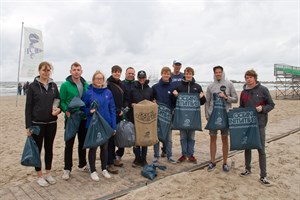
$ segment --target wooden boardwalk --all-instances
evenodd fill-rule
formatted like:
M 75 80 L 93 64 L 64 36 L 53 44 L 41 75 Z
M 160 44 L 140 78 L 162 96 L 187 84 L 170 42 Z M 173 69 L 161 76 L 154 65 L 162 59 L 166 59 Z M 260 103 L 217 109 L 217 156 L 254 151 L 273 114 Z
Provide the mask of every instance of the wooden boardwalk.
M 79 172 L 74 166 L 70 180 L 66 181 L 61 179 L 61 174 L 56 176 L 57 183 L 48 187 L 40 187 L 35 181 L 28 183 L 15 186 L 0 188 L 0 200 L 19 200 L 28 200 L 32 199 L 37 200 L 56 200 L 79 199 L 109 199 L 113 197 L 113 194 L 119 193 L 117 194 L 125 193 L 131 189 L 134 189 L 152 182 L 140 175 L 141 168 L 135 168 L 131 167 L 133 157 L 132 148 L 126 149 L 123 161 L 125 166 L 119 169 L 119 174 L 113 175 L 111 179 L 106 179 L 99 173 L 100 180 L 99 182 L 92 181 L 88 173 L 84 172 Z M 165 158 L 160 158 L 159 164 L 167 166 L 167 170 L 163 171 L 157 169 L 158 173 L 156 180 L 184 171 L 188 171 L 208 163 L 209 159 L 209 137 L 207 133 L 200 132 L 196 133 L 195 156 L 198 160 L 198 164 L 197 165 L 187 162 L 176 164 L 168 163 Z M 300 128 L 299 119 L 296 115 L 296 117 L 280 121 L 280 123 L 269 124 L 266 133 L 268 139 L 277 137 L 284 133 Z M 180 146 L 173 147 L 173 156 L 176 160 L 180 155 Z M 148 150 L 148 162 L 151 162 L 153 155 L 153 149 L 151 146 Z M 220 138 L 218 138 L 218 146 L 217 157 L 221 157 Z M 179 134 L 175 130 L 173 133 L 173 140 L 179 140 Z M 99 171 L 100 161 L 97 159 L 96 166 Z M 284 126 L 287 120 L 291 126 Z M 229 157 L 228 161 L 230 165 L 231 160 Z M 222 167 L 219 163 L 217 167 Z M 130 175 L 135 174 L 135 177 Z

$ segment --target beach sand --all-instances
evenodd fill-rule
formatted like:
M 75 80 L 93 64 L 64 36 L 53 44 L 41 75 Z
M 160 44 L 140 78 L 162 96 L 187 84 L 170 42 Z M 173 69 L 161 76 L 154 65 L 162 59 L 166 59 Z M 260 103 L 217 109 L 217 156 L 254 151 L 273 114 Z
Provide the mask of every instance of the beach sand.
M 221 167 L 221 162 L 217 164 L 217 169 L 210 173 L 205 169 L 189 172 L 187 171 L 195 166 L 187 162 L 174 165 L 166 162 L 166 160 L 161 158 L 158 163 L 167 166 L 167 171 L 162 171 L 158 170 L 158 175 L 155 182 L 148 181 L 140 175 L 140 169 L 132 168 L 131 163 L 134 157 L 131 148 L 126 148 L 123 160 L 125 167 L 121 168 L 119 175 L 113 175 L 112 179 L 92 184 L 96 186 L 101 186 L 102 195 L 107 195 L 142 184 L 147 186 L 139 188 L 120 198 L 121 199 L 299 199 L 300 193 L 300 133 L 298 132 L 283 138 L 266 144 L 267 160 L 267 167 L 269 180 L 273 183 L 272 187 L 265 187 L 258 182 L 259 176 L 259 171 L 258 160 L 256 151 L 253 151 L 253 162 L 252 176 L 241 178 L 238 174 L 244 170 L 244 161 L 243 154 L 241 153 L 229 158 L 229 165 L 233 159 L 235 162 L 235 169 L 227 173 L 222 172 Z M 17 107 L 16 106 L 16 97 L 11 96 L 7 97 L 0 97 L 1 108 L 0 129 L 0 189 L 4 189 L 26 184 L 35 184 L 37 177 L 33 167 L 25 167 L 20 164 L 20 160 L 26 138 L 25 131 L 24 115 L 25 97 L 19 95 Z M 274 100 L 276 105 L 274 110 L 269 113 L 269 122 L 267 130 L 267 138 L 277 134 L 281 134 L 296 128 L 300 128 L 300 105 L 299 100 Z M 65 198 L 59 194 L 55 195 L 56 187 L 63 187 L 65 182 L 60 178 L 62 174 L 64 153 L 64 121 L 62 113 L 58 121 L 58 129 L 54 144 L 54 154 L 52 172 L 53 176 L 57 178 L 58 183 L 52 187 L 51 192 L 56 199 Z M 205 130 L 196 134 L 195 155 L 199 163 L 209 161 L 209 139 L 208 132 Z M 75 191 L 73 196 L 69 199 L 94 199 L 102 196 L 94 192 L 94 196 L 91 194 L 95 189 L 89 191 L 84 190 Z M 173 154 L 175 160 L 180 156 L 180 144 L 178 131 L 173 131 Z M 73 156 L 74 164 L 72 174 L 75 177 L 81 173 L 75 170 L 78 163 L 77 152 L 77 144 L 75 144 Z M 147 158 L 149 163 L 153 158 L 153 148 L 149 147 L 148 157 Z M 91 182 L 89 175 L 80 175 L 87 179 L 82 181 Z M 217 157 L 220 156 L 220 138 L 218 138 L 218 150 Z M 202 107 L 202 126 L 206 124 Z M 97 169 L 99 169 L 99 157 L 97 163 Z M 103 181 L 103 176 L 99 178 Z M 77 191 L 80 196 L 75 194 Z M 237 107 L 238 103 L 233 106 Z

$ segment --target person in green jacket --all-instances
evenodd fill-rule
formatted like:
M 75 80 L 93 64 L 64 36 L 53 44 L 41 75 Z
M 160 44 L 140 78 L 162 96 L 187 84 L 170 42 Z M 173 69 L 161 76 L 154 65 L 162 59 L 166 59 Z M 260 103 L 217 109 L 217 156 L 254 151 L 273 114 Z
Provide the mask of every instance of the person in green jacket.
M 83 93 L 87 90 L 88 84 L 85 79 L 81 77 L 83 71 L 81 65 L 76 62 L 71 65 L 70 74 L 66 79 L 66 81 L 61 85 L 60 90 L 60 105 L 62 110 L 65 114 L 65 125 L 67 121 L 71 114 L 69 110 L 68 111 L 68 106 L 72 99 L 76 96 L 80 98 L 82 97 Z M 78 169 L 81 171 L 89 171 L 89 166 L 86 159 L 86 151 L 83 147 L 84 142 L 86 135 L 87 129 L 85 128 L 86 120 L 85 118 L 82 118 L 78 130 L 78 156 L 79 160 Z M 62 176 L 63 180 L 68 180 L 70 177 L 70 171 L 71 173 L 73 162 L 72 164 L 73 147 L 75 139 L 75 135 L 74 137 L 67 141 L 65 141 L 64 160 L 64 172 Z

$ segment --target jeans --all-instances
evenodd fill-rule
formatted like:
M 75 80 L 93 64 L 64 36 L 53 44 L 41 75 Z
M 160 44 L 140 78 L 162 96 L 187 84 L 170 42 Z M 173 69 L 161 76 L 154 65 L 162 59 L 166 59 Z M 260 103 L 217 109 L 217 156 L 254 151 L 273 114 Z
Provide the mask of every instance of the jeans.
M 259 160 L 260 174 L 261 177 L 265 177 L 267 176 L 266 167 L 266 161 L 265 144 L 265 127 L 263 128 L 259 128 L 260 133 L 260 137 L 261 141 L 262 149 L 258 149 Z M 251 153 L 252 153 L 250 149 L 249 150 L 245 150 L 245 155 L 244 153 L 245 159 L 245 166 L 248 171 L 251 171 Z
M 85 129 L 86 121 L 87 120 L 82 120 L 79 127 L 77 135 L 78 137 L 78 154 L 79 162 L 78 167 L 82 168 L 83 167 L 87 164 L 86 155 L 86 149 L 83 149 L 83 147 L 87 131 L 86 127 Z M 73 138 L 65 142 L 65 146 L 64 159 L 65 166 L 64 168 L 65 170 L 69 170 L 71 171 L 73 164 L 72 160 L 73 154 L 73 147 L 75 139 L 75 137 L 73 137 Z
M 134 148 L 133 146 L 133 151 L 135 155 L 135 159 L 141 160 L 144 161 L 142 160 L 146 161 L 147 151 L 147 147 L 141 146 L 135 146 Z
M 188 157 L 193 156 L 194 152 L 195 138 L 195 131 L 193 130 L 180 130 L 180 141 L 181 145 L 182 153 L 183 156 Z
M 167 156 L 168 159 L 172 157 L 172 130 L 170 130 L 167 136 L 167 140 L 163 142 L 162 141 L 164 148 L 165 146 L 165 149 Z M 159 155 L 159 141 L 158 143 L 154 145 L 154 157 L 157 157 L 158 159 Z

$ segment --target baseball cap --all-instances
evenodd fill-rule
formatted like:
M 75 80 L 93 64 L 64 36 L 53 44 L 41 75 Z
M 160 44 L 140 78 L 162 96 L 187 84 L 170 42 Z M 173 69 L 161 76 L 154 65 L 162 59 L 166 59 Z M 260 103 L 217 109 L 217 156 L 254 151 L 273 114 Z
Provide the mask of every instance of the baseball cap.
M 182 64 L 181 61 L 177 60 L 175 60 L 174 59 L 173 64 L 177 65 L 181 65 Z
M 140 78 L 146 78 L 146 72 L 143 70 L 142 70 L 138 72 L 137 77 Z

